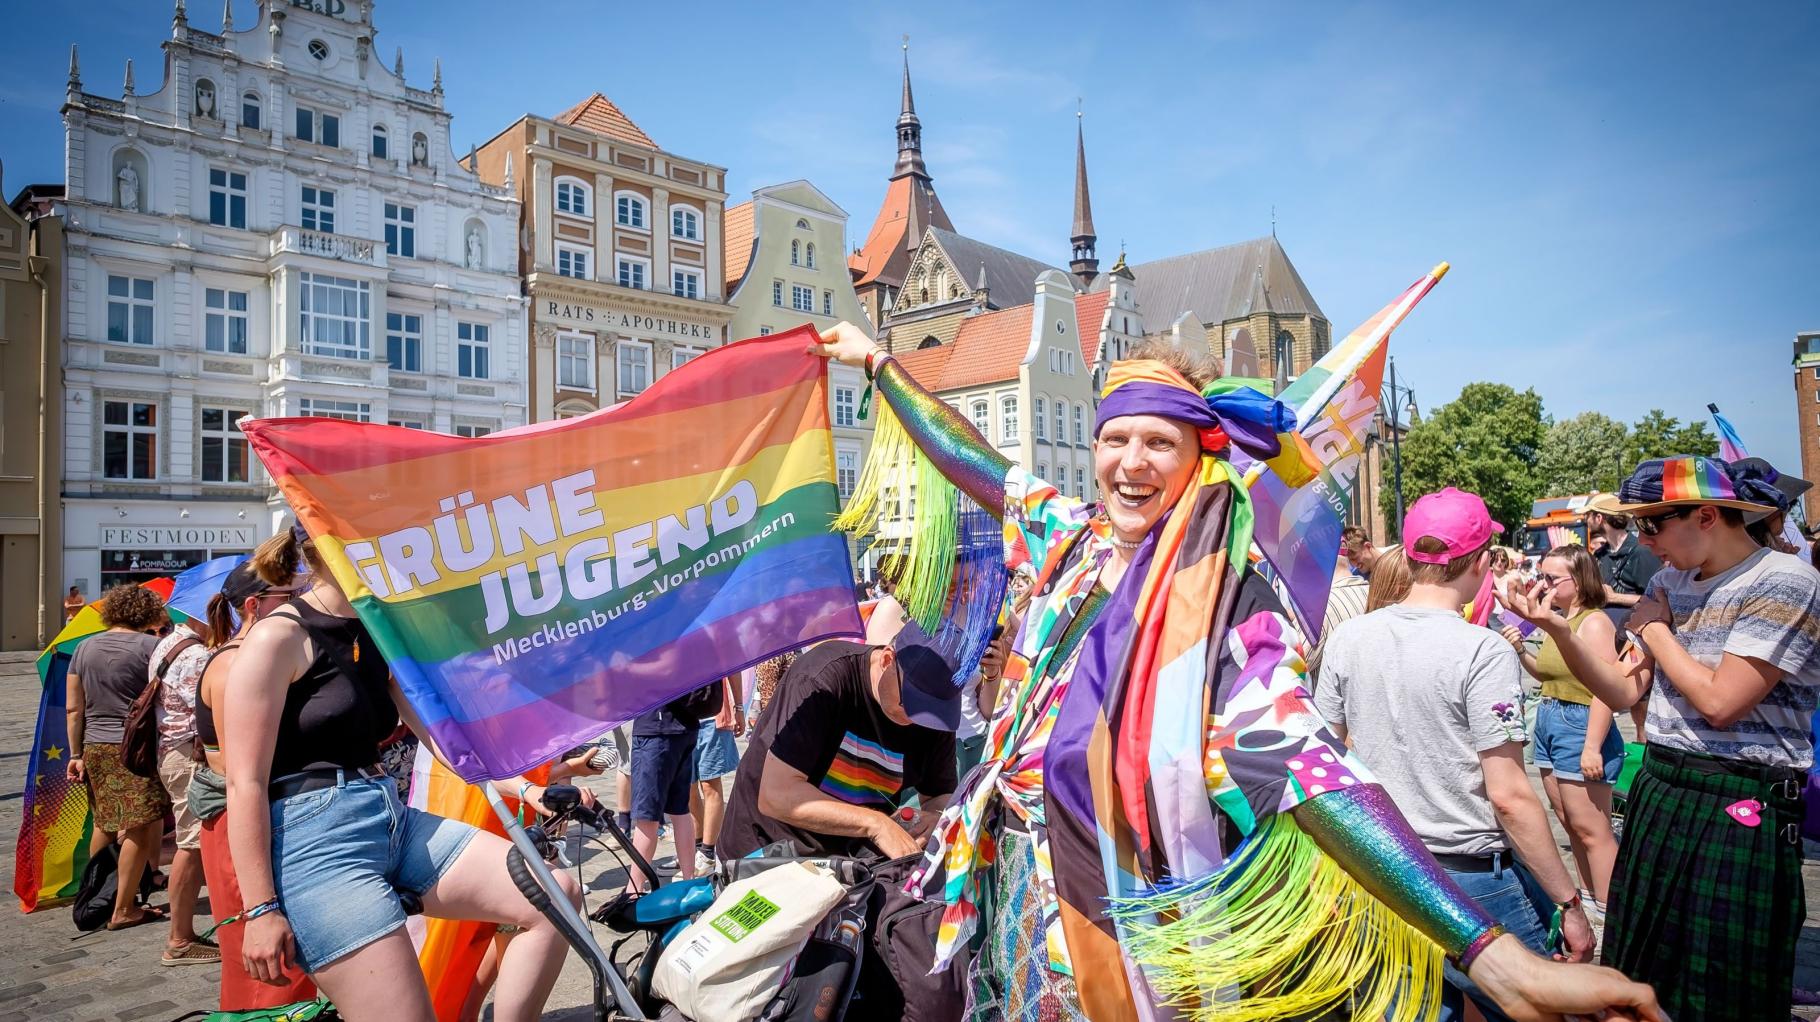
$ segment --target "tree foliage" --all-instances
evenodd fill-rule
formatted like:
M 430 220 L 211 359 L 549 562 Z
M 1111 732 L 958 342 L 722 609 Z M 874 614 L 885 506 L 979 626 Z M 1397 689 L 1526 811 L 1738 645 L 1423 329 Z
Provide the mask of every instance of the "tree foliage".
M 1590 411 L 1550 425 L 1544 438 L 1536 467 L 1544 495 L 1556 496 L 1615 491 L 1622 478 L 1634 465 L 1628 458 L 1630 435 L 1627 425 L 1598 412 Z
M 1707 427 L 1704 421 L 1696 420 L 1684 426 L 1678 418 L 1666 415 L 1661 409 L 1651 409 L 1633 428 L 1626 453 L 1628 469 L 1632 469 L 1643 460 L 1686 454 L 1713 456 L 1719 451 L 1719 440 Z
M 1530 389 L 1519 392 L 1505 384 L 1473 383 L 1465 387 L 1458 398 L 1436 410 L 1431 417 L 1414 425 L 1401 442 L 1402 484 L 1406 506 L 1421 496 L 1451 485 L 1482 496 L 1493 517 L 1508 529 L 1527 520 L 1532 503 L 1541 494 L 1542 480 L 1536 470 L 1547 430 L 1540 396 Z M 1380 502 L 1395 531 L 1400 529 L 1392 486 L 1385 486 Z

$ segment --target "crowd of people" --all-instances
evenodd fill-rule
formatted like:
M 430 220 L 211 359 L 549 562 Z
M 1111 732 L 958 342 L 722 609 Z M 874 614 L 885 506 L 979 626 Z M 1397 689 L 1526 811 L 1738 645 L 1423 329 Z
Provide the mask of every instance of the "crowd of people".
M 891 595 L 901 563 L 885 564 L 861 641 L 827 640 L 687 693 L 543 769 L 497 785 L 536 812 L 548 783 L 615 770 L 616 816 L 648 858 L 667 827 L 683 879 L 766 848 L 877 859 L 878 884 L 860 983 L 868 1017 L 1128 1019 L 1145 998 L 1192 999 L 1219 987 L 1291 1014 L 1301 989 L 1351 1002 L 1361 1016 L 1408 1017 L 1429 998 L 1444 1019 L 1556 1017 L 1786 1019 L 1803 908 L 1800 823 L 1820 686 L 1820 571 L 1792 550 L 1783 519 L 1803 485 L 1769 466 L 1689 456 L 1645 461 L 1589 514 L 1586 542 L 1558 545 L 1531 563 L 1504 545 L 1482 499 L 1451 487 L 1415 501 L 1389 547 L 1347 529 L 1317 643 L 1304 642 L 1274 577 L 1226 556 L 1239 516 L 1225 450 L 1248 441 L 1247 408 L 1220 401 L 1215 366 L 1165 345 L 1114 365 L 1094 423 L 1097 504 L 1071 499 L 1010 463 L 853 326 L 827 332 L 818 352 L 862 369 L 925 458 L 1006 526 L 1006 599 L 978 667 L 956 687 L 956 662 Z M 352 1020 L 431 1018 L 406 913 L 497 922 L 508 935 L 484 966 L 495 1019 L 536 1019 L 563 963 L 563 939 L 512 885 L 502 838 L 407 806 L 383 752 L 408 733 L 440 755 L 308 535 L 289 529 L 228 575 L 205 618 L 170 627 L 154 594 L 121 586 L 99 604 L 106 630 L 79 646 L 69 669 L 70 777 L 90 787 L 97 847 L 118 845 L 119 897 L 108 928 L 167 924 L 165 965 L 220 963 L 222 1009 L 270 1008 L 322 993 Z M 1217 934 L 1151 955 L 1168 918 L 1195 919 L 1183 880 L 1212 875 L 1235 903 L 1278 907 L 1223 919 Z M 127 709 L 154 678 L 161 686 L 157 778 L 127 771 L 120 752 Z M 167 814 L 176 822 L 166 911 L 138 904 L 139 876 L 156 866 Z M 1433 987 L 1419 953 L 1354 948 L 1348 971 L 1308 963 L 1367 939 L 1445 952 Z M 1641 753 L 1618 836 L 1611 812 L 1628 753 L 1619 722 L 1635 713 Z M 1181 733 L 1206 749 L 1185 766 L 1146 754 Z M 1489 574 L 1497 602 L 1486 625 L 1469 617 Z M 206 883 L 216 940 L 197 932 L 195 906 Z M 1251 956 L 1215 955 L 1249 933 L 1265 946 Z M 1273 880 L 1244 872 L 1286 848 Z M 1373 927 L 1334 924 L 1369 903 Z M 1565 859 L 1551 832 L 1550 810 L 1569 838 Z

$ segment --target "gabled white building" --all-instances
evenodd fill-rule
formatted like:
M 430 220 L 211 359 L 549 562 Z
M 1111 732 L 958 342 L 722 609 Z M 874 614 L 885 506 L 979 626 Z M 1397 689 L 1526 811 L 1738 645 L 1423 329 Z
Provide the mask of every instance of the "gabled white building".
M 129 61 L 120 99 L 85 92 L 73 47 L 66 105 L 67 247 L 64 362 L 65 583 L 95 594 L 108 584 L 174 573 L 209 556 L 252 549 L 286 511 L 234 424 L 242 416 L 327 415 L 477 436 L 525 422 L 526 318 L 518 271 L 519 204 L 509 189 L 484 185 L 452 153 L 439 65 L 429 91 L 405 85 L 402 54 L 388 66 L 376 53 L 371 3 L 364 0 L 259 0 L 254 25 L 236 30 L 230 1 L 219 35 L 193 28 L 178 0 L 157 89 L 140 93 Z

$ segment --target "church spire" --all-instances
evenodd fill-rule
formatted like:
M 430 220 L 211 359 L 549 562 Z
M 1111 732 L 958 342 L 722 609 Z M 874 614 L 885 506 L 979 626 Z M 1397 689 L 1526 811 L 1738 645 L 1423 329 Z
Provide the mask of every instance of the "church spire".
M 913 175 L 927 180 L 929 176 L 921 153 L 921 125 L 915 111 L 907 54 L 909 37 L 905 35 L 902 42 L 903 56 L 902 89 L 900 116 L 896 123 L 898 158 L 892 178 Z
M 1070 268 L 1085 289 L 1098 274 L 1096 247 L 1097 238 L 1093 223 L 1084 147 L 1083 115 L 1077 104 L 1077 146 Z

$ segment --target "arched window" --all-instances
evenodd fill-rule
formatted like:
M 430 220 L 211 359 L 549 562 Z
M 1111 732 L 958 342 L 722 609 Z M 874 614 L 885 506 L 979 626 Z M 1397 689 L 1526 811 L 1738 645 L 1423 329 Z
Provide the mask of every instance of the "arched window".
M 1001 442 L 1013 442 L 1017 440 L 1019 427 L 1018 402 L 1016 395 L 1006 395 L 1001 398 Z
M 1277 370 L 1280 375 L 1287 375 L 1293 373 L 1295 337 L 1287 330 L 1280 330 L 1276 336 L 1275 355 Z
M 811 242 L 806 245 L 805 260 L 805 265 L 812 269 L 816 267 L 815 250 L 815 244 Z
M 795 225 L 797 229 L 804 230 L 810 230 L 810 225 L 806 218 L 799 218 Z
M 257 92 L 248 90 L 242 97 L 241 124 L 247 128 L 256 130 L 261 129 L 262 113 L 262 106 L 260 97 Z
M 371 157 L 375 160 L 389 160 L 389 138 L 385 125 L 375 124 L 372 129 L 371 150 Z
M 1046 420 L 1047 412 L 1046 401 L 1044 397 L 1038 395 L 1034 400 L 1034 412 L 1033 416 L 1034 438 L 1038 441 L 1043 441 L 1047 439 L 1047 424 Z
M 919 350 L 924 349 L 939 347 L 941 343 L 939 339 L 932 335 L 928 335 L 918 345 Z
M 576 177 L 558 177 L 555 182 L 555 206 L 557 211 L 581 217 L 589 216 L 591 207 L 591 187 Z
M 926 303 L 929 301 L 929 288 L 926 286 L 920 288 L 920 303 Z
M 686 205 L 671 206 L 671 229 L 673 237 L 693 241 L 700 239 L 700 216 L 694 208 Z
M 983 436 L 989 435 L 989 403 L 984 399 L 976 399 L 971 406 L 971 421 L 976 430 Z
M 797 240 L 792 240 L 790 250 L 790 260 L 792 265 L 801 265 L 801 242 Z
M 647 230 L 648 226 L 646 201 L 641 197 L 632 193 L 617 193 L 616 198 L 616 221 L 618 225 L 638 230 Z
M 1060 444 L 1066 443 L 1065 425 L 1067 402 L 1058 398 L 1054 404 L 1053 433 L 1053 439 L 1055 443 Z

